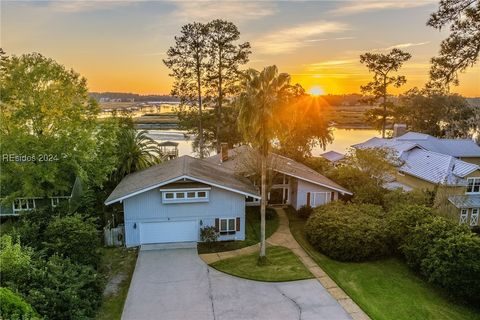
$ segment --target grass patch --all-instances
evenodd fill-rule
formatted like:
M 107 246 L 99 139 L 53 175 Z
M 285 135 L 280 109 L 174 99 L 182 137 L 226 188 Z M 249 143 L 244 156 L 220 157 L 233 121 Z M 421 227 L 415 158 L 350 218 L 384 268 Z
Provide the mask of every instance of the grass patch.
M 441 320 L 480 319 L 480 311 L 455 302 L 448 298 L 439 290 L 426 282 L 409 269 L 404 262 L 396 258 L 360 263 L 349 263 L 335 261 L 320 253 L 308 243 L 304 231 L 305 220 L 296 216 L 294 210 L 290 208 L 286 210 L 289 220 L 291 232 L 297 241 L 316 263 L 324 269 L 329 275 L 372 319 L 379 320 L 387 319 L 406 320 L 421 320 L 430 319 Z
M 198 253 L 201 254 L 219 252 L 229 251 L 238 249 L 256 244 L 260 242 L 260 207 L 247 207 L 246 214 L 246 220 L 245 241 L 218 241 L 218 242 L 209 244 L 205 243 L 198 243 Z M 277 230 L 279 223 L 278 217 L 275 211 L 271 208 L 267 208 L 266 230 L 266 239 Z
M 219 271 L 240 277 L 253 280 L 275 282 L 308 279 L 313 278 L 312 275 L 293 252 L 286 248 L 277 246 L 267 247 L 267 259 L 265 263 L 261 265 L 258 264 L 258 252 L 252 254 L 221 260 L 210 265 Z
M 114 282 L 119 281 L 118 287 L 114 285 L 109 295 L 104 295 L 102 303 L 98 311 L 96 319 L 100 320 L 115 319 L 120 319 L 123 311 L 123 307 L 125 302 L 133 273 L 137 257 L 137 249 L 129 249 L 121 247 L 114 248 L 102 248 L 102 259 L 100 267 L 100 271 L 107 277 L 108 281 L 114 280 Z

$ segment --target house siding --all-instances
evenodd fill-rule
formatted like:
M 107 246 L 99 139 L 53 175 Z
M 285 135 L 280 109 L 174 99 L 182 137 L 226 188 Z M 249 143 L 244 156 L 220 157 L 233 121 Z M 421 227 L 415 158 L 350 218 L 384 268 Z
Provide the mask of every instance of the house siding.
M 317 192 L 334 192 L 334 199 L 337 200 L 338 198 L 338 192 L 326 187 L 319 186 L 315 184 L 298 179 L 296 183 L 297 185 L 296 199 L 295 204 L 292 201 L 292 206 L 296 209 L 298 210 L 301 206 L 303 206 L 307 204 L 307 194 L 308 192 L 312 193 Z
M 209 202 L 185 203 L 177 203 L 163 204 L 160 189 L 153 189 L 124 200 L 125 240 L 127 247 L 136 246 L 140 244 L 140 223 L 151 222 L 173 221 L 188 220 L 195 220 L 198 227 L 198 240 L 200 240 L 200 227 L 207 226 L 213 226 L 215 223 L 215 218 L 233 218 L 240 217 L 240 231 L 234 235 L 220 236 L 219 240 L 245 240 L 245 196 L 240 194 L 214 187 L 212 187 L 209 194 Z

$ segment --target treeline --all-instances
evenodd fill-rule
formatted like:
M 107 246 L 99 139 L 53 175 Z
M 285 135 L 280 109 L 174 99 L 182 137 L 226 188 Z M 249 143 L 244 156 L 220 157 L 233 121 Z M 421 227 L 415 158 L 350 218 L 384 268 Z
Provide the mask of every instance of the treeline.
M 159 101 L 164 102 L 169 102 L 173 101 L 177 102 L 180 101 L 178 98 L 170 95 L 142 95 L 133 93 L 111 92 L 90 92 L 88 95 L 98 101 L 103 98 L 112 99 L 121 99 L 121 101 L 131 101 L 132 99 L 137 102 Z

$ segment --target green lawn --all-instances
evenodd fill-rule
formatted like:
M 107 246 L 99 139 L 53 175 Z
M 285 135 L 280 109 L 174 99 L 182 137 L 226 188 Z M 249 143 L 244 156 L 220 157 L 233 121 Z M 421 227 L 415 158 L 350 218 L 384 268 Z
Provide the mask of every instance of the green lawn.
M 119 281 L 118 286 L 114 289 L 112 293 L 104 297 L 96 318 L 108 320 L 120 319 L 122 314 L 124 304 L 128 291 L 131 279 L 135 266 L 137 255 L 137 249 L 128 249 L 121 247 L 117 248 L 104 248 L 102 254 L 103 254 L 100 269 L 101 272 L 107 276 L 108 280 L 114 279 Z
M 287 211 L 289 217 L 291 232 L 302 247 L 329 275 L 338 285 L 347 292 L 350 296 L 372 319 L 377 320 L 383 319 L 388 320 L 392 319 L 399 320 L 425 320 L 430 319 L 434 320 L 453 319 L 480 319 L 480 310 L 476 310 L 454 302 L 415 274 L 400 260 L 394 258 L 383 260 L 361 263 L 344 263 L 333 260 L 315 250 L 308 242 L 303 231 L 305 221 L 295 216 L 292 208 Z
M 258 256 L 258 252 L 252 254 L 221 260 L 210 265 L 220 271 L 236 276 L 253 280 L 273 282 L 299 280 L 313 278 L 312 275 L 293 252 L 286 248 L 277 246 L 267 247 L 267 264 L 260 266 L 257 264 Z
M 229 251 L 238 249 L 256 244 L 260 242 L 260 216 L 259 207 L 247 207 L 246 216 L 246 227 L 245 234 L 246 240 L 242 241 L 220 241 L 211 244 L 203 243 L 198 243 L 198 253 L 201 254 L 208 253 Z M 277 230 L 279 222 L 277 215 L 273 209 L 267 209 L 268 211 L 266 223 L 266 239 Z

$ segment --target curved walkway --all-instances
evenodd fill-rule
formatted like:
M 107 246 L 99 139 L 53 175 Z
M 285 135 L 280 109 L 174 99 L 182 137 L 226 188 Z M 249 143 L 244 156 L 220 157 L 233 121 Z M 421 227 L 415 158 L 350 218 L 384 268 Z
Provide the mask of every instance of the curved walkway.
M 266 239 L 267 245 L 278 246 L 282 246 L 291 250 L 301 261 L 314 276 L 330 294 L 350 315 L 354 320 L 363 320 L 370 319 L 356 303 L 327 275 L 303 249 L 294 238 L 290 231 L 288 218 L 283 208 L 275 208 L 277 214 L 279 218 L 279 226 L 275 233 Z M 239 256 L 256 252 L 259 250 L 260 244 L 255 245 L 231 251 L 207 254 L 201 254 L 200 258 L 208 264 L 225 259 Z

